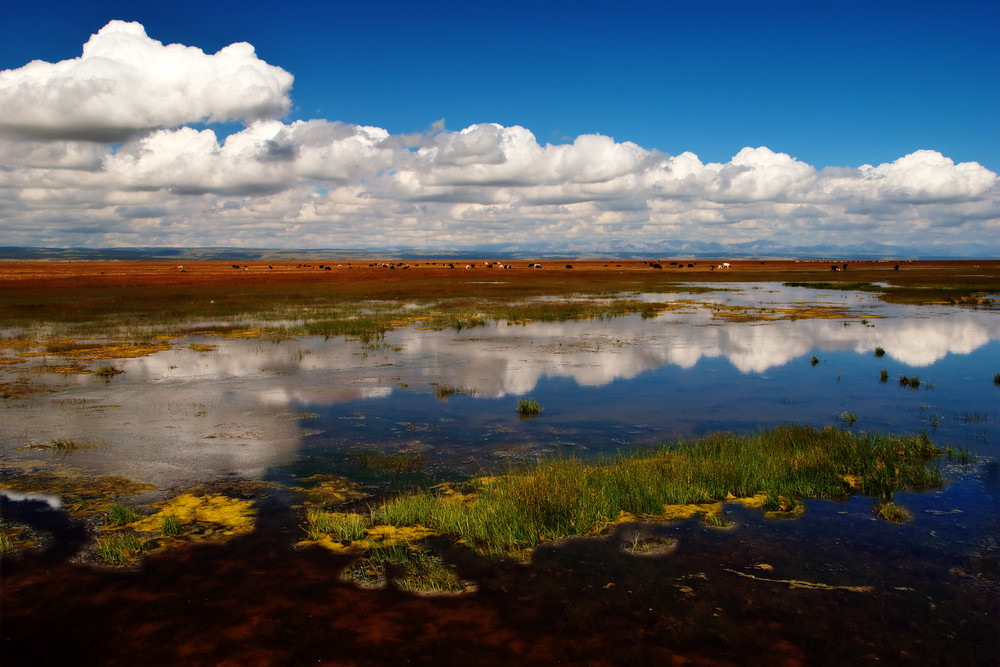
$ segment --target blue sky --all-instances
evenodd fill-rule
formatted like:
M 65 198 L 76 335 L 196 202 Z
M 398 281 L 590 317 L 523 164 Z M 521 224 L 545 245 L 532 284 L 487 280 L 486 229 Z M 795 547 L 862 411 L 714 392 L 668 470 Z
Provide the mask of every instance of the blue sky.
M 179 2 L 41 2 L 4 6 L 0 34 L 0 69 L 18 73 L 31 59 L 57 63 L 81 57 L 81 46 L 113 19 L 140 23 L 151 41 L 195 47 L 210 55 L 235 42 L 250 42 L 258 60 L 295 77 L 282 112 L 269 115 L 285 124 L 317 120 L 378 129 L 416 149 L 442 150 L 442 141 L 480 123 L 528 130 L 539 147 L 572 144 L 580 136 L 599 135 L 658 156 L 696 155 L 702 165 L 728 165 L 743 149 L 763 147 L 825 177 L 838 175 L 828 169 L 888 165 L 928 150 L 958 166 L 972 162 L 994 175 L 1000 168 L 1000 2 L 852 2 L 824 5 L 797 2 L 633 3 L 499 3 L 320 2 L 291 3 Z M 342 245 L 362 240 L 343 232 L 350 227 L 423 225 L 446 214 L 456 216 L 452 243 L 465 246 L 544 226 L 547 237 L 603 241 L 707 236 L 722 244 L 765 238 L 792 245 L 809 206 L 829 206 L 833 190 L 824 184 L 824 197 L 784 195 L 777 186 L 757 188 L 749 199 L 722 193 L 717 178 L 697 213 L 647 203 L 664 191 L 645 182 L 635 190 L 616 190 L 618 217 L 608 214 L 606 193 L 587 211 L 581 193 L 400 191 L 387 185 L 364 193 L 387 204 L 350 220 L 338 218 L 325 235 L 311 218 L 306 242 Z M 880 202 L 910 193 L 910 235 L 975 219 L 967 231 L 1000 249 L 995 183 L 954 186 L 959 170 L 928 186 L 927 176 L 879 189 Z M 10 236 L 41 242 L 131 244 L 124 226 L 98 240 L 100 214 L 89 222 L 94 233 L 87 238 L 61 233 L 54 212 L 25 208 Z M 868 193 L 861 203 L 814 213 L 826 241 L 836 244 L 838 227 L 856 231 L 880 227 L 881 214 Z M 207 123 L 191 116 L 159 123 L 161 128 L 212 129 L 220 145 L 251 122 L 235 113 L 225 122 Z M 382 161 L 372 173 L 353 182 L 308 172 L 316 193 L 368 184 L 394 167 Z M 162 233 L 163 242 L 197 243 L 199 235 L 181 231 L 184 215 L 206 215 L 191 207 L 160 220 L 177 234 Z M 204 236 L 204 244 L 227 244 L 250 234 L 251 217 L 220 233 Z M 507 179 L 531 186 L 529 172 L 483 177 L 476 186 L 503 188 Z M 577 207 L 558 220 L 555 212 L 519 208 L 543 201 Z M 432 201 L 440 205 L 415 222 L 399 210 Z M 486 210 L 444 211 L 444 203 L 506 209 L 491 218 Z M 423 186 L 442 185 L 442 175 L 413 167 Z M 295 244 L 271 228 L 254 243 Z M 902 244 L 898 228 L 878 237 L 879 243 Z M 137 192 L 155 187 L 148 181 L 111 187 Z M 23 147 L 4 160 L 8 168 L 35 168 L 17 161 Z M 759 155 L 733 166 L 752 170 L 764 165 Z M 11 140 L 39 139 L 22 134 L 23 124 L 6 132 Z M 176 194 L 189 186 L 163 182 L 154 186 Z M 218 197 L 235 197 L 239 186 L 216 187 Z M 781 210 L 759 211 L 763 199 L 779 202 Z M 958 192 L 960 204 L 942 211 L 941 203 Z M 645 199 L 650 215 L 628 217 Z M 649 175 L 647 155 L 631 173 Z M 519 227 L 509 221 L 520 215 L 536 224 Z M 947 243 L 945 234 L 927 235 L 928 242 Z M 140 205 L 150 209 L 169 205 L 151 200 Z M 797 206 L 794 220 L 785 217 L 789 203 Z M 487 227 L 459 230 L 460 221 Z M 29 234 L 30 222 L 48 226 Z M 771 217 L 778 232 L 767 236 Z M 2 210 L 22 211 L 13 202 Z

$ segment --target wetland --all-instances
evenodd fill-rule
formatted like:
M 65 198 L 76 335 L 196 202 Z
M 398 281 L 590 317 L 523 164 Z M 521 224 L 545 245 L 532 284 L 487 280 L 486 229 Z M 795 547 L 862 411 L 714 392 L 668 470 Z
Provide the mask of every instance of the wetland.
M 354 261 L 323 263 L 0 262 L 0 467 L 4 665 L 84 657 L 87 663 L 288 664 L 505 663 L 622 664 L 653 660 L 735 665 L 751 659 L 790 663 L 992 664 L 999 650 L 1000 443 L 1000 262 L 857 262 L 835 272 L 824 262 L 682 262 L 607 261 L 536 262 Z M 55 626 L 66 640 L 57 646 L 46 638 Z

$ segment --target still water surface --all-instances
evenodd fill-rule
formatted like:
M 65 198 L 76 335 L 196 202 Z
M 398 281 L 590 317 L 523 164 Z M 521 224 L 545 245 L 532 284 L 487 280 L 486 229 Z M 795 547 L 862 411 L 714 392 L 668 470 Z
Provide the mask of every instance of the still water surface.
M 564 451 L 581 455 L 644 446 L 722 429 L 748 431 L 785 422 L 907 434 L 924 430 L 937 444 L 966 448 L 995 459 L 1000 388 L 992 383 L 1000 367 L 1000 311 L 886 305 L 866 294 L 830 292 L 765 284 L 700 295 L 643 295 L 649 300 L 686 304 L 652 319 L 630 316 L 611 319 L 519 325 L 500 323 L 458 331 L 402 327 L 371 346 L 340 338 L 300 337 L 279 342 L 203 336 L 182 339 L 169 351 L 115 363 L 127 372 L 106 383 L 90 376 L 50 379 L 59 390 L 9 414 L 0 428 L 5 457 L 26 457 L 16 447 L 64 437 L 103 445 L 73 453 L 66 462 L 103 474 L 125 474 L 165 486 L 190 483 L 215 475 L 261 476 L 318 452 L 373 447 L 383 450 L 420 449 L 437 465 L 477 471 L 513 457 Z M 533 397 L 543 409 L 536 419 L 518 419 L 516 401 Z M 819 320 L 787 313 L 805 304 L 838 310 Z M 919 377 L 919 388 L 900 387 L 899 376 Z M 740 320 L 718 315 L 718 308 L 736 309 Z

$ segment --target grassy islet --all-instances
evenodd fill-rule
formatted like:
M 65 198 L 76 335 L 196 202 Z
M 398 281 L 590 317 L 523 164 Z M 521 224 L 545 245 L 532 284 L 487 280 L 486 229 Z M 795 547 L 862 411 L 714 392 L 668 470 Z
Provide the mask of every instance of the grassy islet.
M 376 526 L 417 526 L 452 537 L 487 556 L 504 557 L 522 554 L 541 543 L 573 536 L 598 534 L 624 517 L 670 517 L 674 507 L 757 497 L 764 511 L 796 512 L 804 498 L 842 498 L 859 491 L 889 504 L 896 490 L 936 488 L 942 483 L 939 471 L 928 463 L 942 453 L 925 435 L 897 436 L 852 433 L 832 428 L 818 429 L 806 426 L 783 426 L 749 435 L 720 433 L 647 451 L 636 451 L 596 460 L 559 458 L 508 470 L 503 474 L 471 480 L 463 490 L 445 486 L 397 496 L 366 514 L 335 514 L 315 510 L 310 517 L 310 537 L 316 539 L 326 532 L 343 541 L 359 540 Z M 727 521 L 716 511 L 703 512 L 719 526 Z

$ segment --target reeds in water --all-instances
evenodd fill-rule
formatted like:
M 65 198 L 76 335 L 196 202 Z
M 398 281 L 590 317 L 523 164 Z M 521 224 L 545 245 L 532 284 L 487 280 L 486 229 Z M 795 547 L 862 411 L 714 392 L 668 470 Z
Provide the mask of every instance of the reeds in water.
M 927 464 L 942 452 L 924 436 L 896 436 L 857 434 L 830 428 L 819 429 L 803 426 L 784 426 L 750 435 L 721 433 L 648 451 L 639 451 L 594 461 L 566 457 L 510 470 L 503 475 L 472 480 L 468 494 L 442 494 L 428 489 L 397 497 L 371 512 L 367 525 L 422 526 L 462 541 L 481 553 L 493 556 L 513 556 L 544 542 L 571 536 L 598 533 L 624 515 L 662 517 L 670 506 L 764 496 L 763 508 L 768 511 L 795 511 L 802 498 L 838 498 L 859 491 L 888 502 L 898 490 L 931 488 L 941 485 L 940 472 Z

